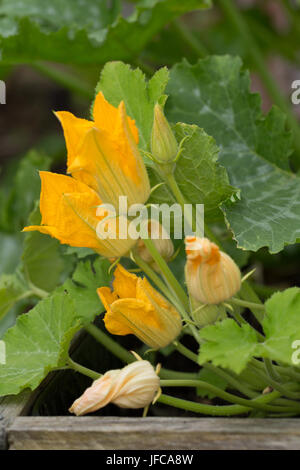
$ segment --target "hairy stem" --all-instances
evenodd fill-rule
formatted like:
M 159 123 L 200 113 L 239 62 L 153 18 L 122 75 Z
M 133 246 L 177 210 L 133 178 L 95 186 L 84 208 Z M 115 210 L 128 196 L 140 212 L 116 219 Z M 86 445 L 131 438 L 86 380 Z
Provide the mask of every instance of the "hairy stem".
M 117 357 L 124 363 L 127 364 L 135 361 L 136 360 L 132 354 L 115 341 L 108 335 L 99 328 L 92 324 L 88 324 L 84 329 L 109 351 Z M 168 379 L 180 379 L 178 378 L 187 379 L 194 379 L 198 377 L 197 373 L 179 372 L 163 368 L 162 368 L 159 374 L 161 378 Z
M 96 380 L 100 378 L 102 374 L 100 374 L 94 371 L 79 364 L 74 361 L 69 357 L 67 361 L 68 366 L 72 369 L 82 374 L 91 378 L 91 379 Z
M 248 413 L 252 408 L 248 407 L 236 404 L 237 405 L 231 405 L 219 406 L 202 404 L 189 401 L 177 398 L 168 395 L 162 394 L 158 400 L 158 402 L 163 403 L 167 405 L 201 414 L 213 416 L 230 416 L 243 414 Z M 271 392 L 270 394 L 264 395 L 252 400 L 262 404 L 266 404 L 272 401 L 280 396 L 280 393 L 276 392 Z
M 206 382 L 198 380 L 161 380 L 160 385 L 167 387 L 193 387 L 208 391 L 212 393 L 216 396 L 225 400 L 232 403 L 239 404 L 243 406 L 249 407 L 266 411 L 285 412 L 291 411 L 295 408 L 290 408 L 287 406 L 275 406 L 263 404 L 256 400 L 249 400 L 236 396 Z M 300 412 L 300 402 L 298 407 Z M 278 393 L 279 398 L 280 393 Z

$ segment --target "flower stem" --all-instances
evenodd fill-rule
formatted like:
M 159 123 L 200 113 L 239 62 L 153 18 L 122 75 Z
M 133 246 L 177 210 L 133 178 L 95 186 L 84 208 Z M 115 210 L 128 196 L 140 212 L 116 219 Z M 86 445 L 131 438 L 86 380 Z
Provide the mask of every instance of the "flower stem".
M 256 400 L 250 400 L 239 397 L 225 391 L 217 387 L 203 381 L 197 380 L 161 380 L 160 385 L 163 387 L 193 387 L 208 391 L 216 396 L 225 400 L 232 403 L 238 404 L 244 406 L 262 410 L 266 411 L 285 412 L 291 411 L 295 408 L 290 409 L 288 406 L 275 406 L 263 404 Z M 278 391 L 277 398 L 281 395 Z M 300 402 L 299 404 L 299 412 L 300 410 Z
M 71 369 L 72 369 L 86 376 L 92 378 L 90 379 L 96 380 L 100 378 L 102 374 L 100 374 L 94 371 L 79 364 L 74 361 L 69 357 L 67 361 L 67 363 Z
M 188 211 L 184 211 L 185 207 L 184 207 L 187 202 L 180 189 L 175 178 L 173 173 L 167 173 L 169 174 L 162 173 L 173 194 L 175 198 L 180 205 L 184 213 L 185 217 L 187 217 L 189 225 L 192 227 L 196 225 L 196 221 L 193 220 L 193 214 L 185 213 Z M 205 234 L 208 238 L 219 246 L 220 246 L 220 242 L 208 226 L 204 223 L 204 230 Z M 199 236 L 202 231 L 202 227 L 196 227 Z
M 109 351 L 121 360 L 125 364 L 135 361 L 134 356 L 105 333 L 99 328 L 92 324 L 88 324 L 84 329 L 92 336 Z M 193 379 L 197 378 L 197 373 L 179 372 L 163 368 L 162 368 L 159 374 L 161 378 L 168 379 L 182 378 L 183 379 Z
M 224 380 L 230 385 L 231 385 L 237 390 L 238 390 L 246 396 L 248 396 L 252 398 L 257 397 L 257 393 L 251 390 L 247 385 L 243 383 L 241 379 L 237 379 L 231 375 L 227 372 L 209 363 L 204 363 L 202 367 L 214 373 L 220 377 Z M 192 361 L 199 364 L 198 360 L 198 356 L 183 345 L 176 341 L 173 343 L 177 350 L 183 355 Z
M 262 305 L 262 304 L 259 298 L 247 281 L 246 281 L 242 283 L 242 286 L 239 292 L 239 296 L 244 300 L 251 303 L 252 304 L 249 308 L 259 323 L 262 324 L 264 317 L 264 312 L 262 308 L 261 307 L 257 307 L 257 305 Z M 254 307 L 253 304 L 257 304 Z
M 245 300 L 240 299 L 233 297 L 230 300 L 231 303 L 247 308 L 251 309 L 264 310 L 265 310 L 265 308 L 263 304 L 256 303 Z
M 287 384 L 283 385 L 279 383 L 270 376 L 270 374 L 267 378 L 266 375 L 255 366 L 256 362 L 252 361 L 249 363 L 249 367 L 254 369 L 253 370 L 255 371 L 256 375 L 267 381 L 270 386 L 274 389 L 281 393 L 284 396 L 293 399 L 299 399 L 300 397 L 300 393 L 289 390 L 289 388 Z M 297 385 L 295 384 L 289 384 L 292 385 Z
M 157 250 L 152 240 L 146 238 L 142 240 L 152 257 L 159 267 L 172 291 L 174 292 L 184 307 L 184 308 L 189 309 L 189 300 L 184 290 L 172 272 L 169 268 L 166 262 Z
M 173 303 L 175 299 L 171 292 L 169 291 L 167 286 L 162 280 L 154 271 L 137 253 L 133 252 L 132 257 L 134 261 L 142 270 L 154 283 L 167 298 Z
M 130 363 L 136 361 L 133 355 L 115 341 L 109 336 L 106 334 L 99 328 L 92 324 L 90 324 L 85 326 L 85 330 L 107 349 L 111 352 L 123 362 L 126 363 Z
M 236 404 L 237 405 L 231 405 L 219 406 L 202 404 L 178 398 L 163 394 L 158 400 L 158 402 L 162 403 L 178 408 L 206 415 L 215 416 L 230 416 L 243 414 L 248 413 L 252 408 L 248 407 Z M 252 400 L 262 404 L 266 404 L 279 397 L 281 393 L 275 392 L 271 392 L 270 394 L 264 395 L 259 398 Z
M 270 378 L 278 382 L 279 381 L 281 381 L 281 377 L 280 376 L 273 365 L 272 361 L 268 358 L 264 358 L 264 361 L 265 369 L 269 377 Z
M 177 309 L 181 314 L 182 318 L 188 323 L 190 319 L 189 316 L 185 310 L 182 305 L 168 288 L 166 283 L 163 282 L 158 275 L 154 272 L 150 266 L 146 263 L 135 253 L 133 253 L 132 256 L 137 265 L 143 270 L 162 292 L 163 294 L 167 296 L 170 301 Z M 198 333 L 196 328 L 189 324 L 189 328 L 198 343 L 199 341 Z

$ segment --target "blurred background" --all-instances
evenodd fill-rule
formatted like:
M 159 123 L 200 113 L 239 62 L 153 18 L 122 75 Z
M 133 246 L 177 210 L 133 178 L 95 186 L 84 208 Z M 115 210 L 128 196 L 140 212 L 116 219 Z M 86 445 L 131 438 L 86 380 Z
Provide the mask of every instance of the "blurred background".
M 197 1 L 177 2 L 177 11 L 167 11 L 155 0 L 132 1 L 80 0 L 56 0 L 46 5 L 40 0 L 0 0 L 0 79 L 6 83 L 6 104 L 0 106 L 0 273 L 12 274 L 20 262 L 24 235 L 20 233 L 39 194 L 39 180 L 37 168 L 65 171 L 65 148 L 63 134 L 52 110 L 69 110 L 81 117 L 89 118 L 89 108 L 102 67 L 107 60 L 121 60 L 141 68 L 148 77 L 161 66 L 169 67 L 185 58 L 191 63 L 210 54 L 226 54 L 239 55 L 251 73 L 253 91 L 259 91 L 262 97 L 262 106 L 266 113 L 274 102 L 288 112 L 290 126 L 297 130 L 297 121 L 300 117 L 300 105 L 291 105 L 292 82 L 300 78 L 300 2 L 295 0 L 216 0 L 211 8 L 186 13 L 190 8 L 184 4 L 197 5 Z M 299 283 L 299 246 L 289 246 L 280 254 L 271 256 L 263 249 L 247 258 L 246 263 L 256 268 L 256 282 L 266 282 L 268 288 L 262 287 L 260 294 L 266 297 L 275 289 Z M 0 334 L 13 320 L 6 316 L 4 323 L 0 324 Z M 298 164 L 294 161 L 294 171 L 298 171 Z

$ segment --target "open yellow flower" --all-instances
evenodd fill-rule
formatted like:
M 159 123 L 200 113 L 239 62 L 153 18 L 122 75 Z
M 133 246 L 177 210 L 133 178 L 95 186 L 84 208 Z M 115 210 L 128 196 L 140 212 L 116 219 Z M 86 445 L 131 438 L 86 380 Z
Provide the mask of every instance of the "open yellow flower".
M 138 140 L 138 131 L 134 121 L 126 115 L 126 110 L 123 100 L 117 109 L 106 101 L 103 95 L 100 91 L 96 97 L 93 110 L 94 121 L 79 119 L 72 114 L 64 111 L 55 113 L 62 125 L 64 132 L 68 154 L 67 171 L 75 178 L 85 183 L 96 191 L 103 202 L 112 204 L 118 209 L 119 196 L 128 196 L 128 205 L 139 203 L 143 204 L 148 199 L 150 192 L 150 185 L 145 166 L 137 146 Z
M 103 220 L 110 213 L 103 211 L 98 213 L 97 209 L 102 203 L 112 204 L 118 214 L 119 196 L 128 196 L 127 204 L 144 203 L 150 194 L 150 185 L 145 167 L 137 147 L 138 137 L 138 131 L 133 120 L 126 115 L 125 106 L 122 101 L 117 109 L 107 102 L 102 93 L 98 93 L 95 100 L 94 109 L 94 122 L 78 118 L 68 112 L 63 111 L 56 114 L 63 126 L 68 154 L 67 170 L 72 176 L 61 175 L 48 172 L 40 172 L 41 185 L 40 209 L 42 216 L 41 226 L 28 226 L 23 231 L 31 231 L 36 230 L 56 238 L 62 243 L 77 247 L 86 247 L 91 248 L 100 254 L 107 257 L 117 257 L 127 254 L 137 241 L 133 239 L 119 238 L 119 228 L 116 222 L 116 216 Z M 100 237 L 97 228 L 102 220 L 104 225 L 102 230 L 109 231 L 116 223 L 116 239 Z M 122 222 L 128 223 L 123 215 Z
M 96 192 L 85 184 L 71 177 L 42 171 L 44 172 L 40 172 L 41 183 L 40 209 L 42 216 L 41 225 L 25 227 L 23 231 L 38 231 L 49 235 L 58 239 L 61 243 L 76 247 L 87 247 L 106 257 L 116 257 L 121 256 L 127 253 L 135 242 L 134 240 L 118 239 L 114 240 L 106 239 L 100 239 L 97 235 L 96 231 L 98 225 L 104 217 L 97 216 L 97 207 L 102 203 Z
M 106 310 L 106 314 L 104 319 L 105 325 L 109 332 L 116 335 L 121 335 L 134 334 L 146 344 L 152 348 L 156 349 L 164 347 L 174 340 L 179 334 L 181 330 L 182 324 L 180 316 L 176 309 L 160 294 L 150 285 L 146 278 L 141 278 L 127 271 L 119 264 L 114 272 L 115 278 L 113 284 L 113 292 L 107 287 L 100 287 L 97 291 L 100 298 Z

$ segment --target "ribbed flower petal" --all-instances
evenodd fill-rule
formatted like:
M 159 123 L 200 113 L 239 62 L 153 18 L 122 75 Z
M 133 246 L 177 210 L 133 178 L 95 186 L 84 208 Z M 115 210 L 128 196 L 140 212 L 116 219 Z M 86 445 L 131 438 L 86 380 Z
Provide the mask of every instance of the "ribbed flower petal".
M 102 92 L 99 92 L 96 96 L 93 109 L 93 114 L 95 125 L 98 129 L 104 130 L 113 135 L 117 136 L 121 131 L 122 126 L 122 122 L 120 118 L 120 114 L 119 109 L 110 104 L 105 98 Z M 128 116 L 127 118 L 128 125 L 136 143 L 138 143 L 139 139 L 138 130 L 135 124 L 135 121 Z
M 97 191 L 103 202 L 113 204 L 117 209 L 119 204 L 119 196 L 128 196 L 128 205 L 139 203 L 143 203 L 148 199 L 150 192 L 150 186 L 149 181 L 144 163 L 138 149 L 133 135 L 131 129 L 133 125 L 129 126 L 124 103 L 121 103 L 119 107 L 114 113 L 110 112 L 109 115 L 115 114 L 117 120 L 115 128 L 110 132 L 107 125 L 105 129 L 99 127 L 95 124 L 86 134 L 82 141 L 76 157 L 68 167 L 68 171 L 75 178 L 83 181 Z
M 139 360 L 124 367 L 123 369 L 111 370 L 107 372 L 100 378 L 93 382 L 92 386 L 87 389 L 82 396 L 75 401 L 69 410 L 78 416 L 90 413 L 104 407 L 109 403 L 113 403 L 122 408 L 130 408 L 135 409 L 144 408 L 152 402 L 156 394 L 159 389 L 160 381 L 152 365 L 147 361 L 143 360 Z
M 230 298 L 239 291 L 241 284 L 241 274 L 238 267 L 229 255 L 219 250 L 219 247 L 206 238 L 186 237 L 186 244 L 187 261 L 185 269 L 186 280 L 189 292 L 196 300 L 204 304 L 217 304 Z
M 156 349 L 166 346 L 177 337 L 181 330 L 182 325 L 180 316 L 174 307 L 160 294 L 154 289 L 146 279 L 139 278 L 133 274 L 128 272 L 119 264 L 115 271 L 114 292 L 112 293 L 107 287 L 98 289 L 98 293 L 106 309 L 106 314 L 104 318 L 105 325 L 109 332 L 116 335 L 120 335 L 133 334 L 150 347 Z
M 132 240 L 103 240 L 98 237 L 96 232 L 97 226 L 102 218 L 96 215 L 97 207 L 102 203 L 96 192 L 84 184 L 68 176 L 56 174 L 48 172 L 40 172 L 42 186 L 41 190 L 40 209 L 42 216 L 41 226 L 30 226 L 25 228 L 24 231 L 28 231 L 37 230 L 43 233 L 46 233 L 58 239 L 62 243 L 77 247 L 88 247 L 105 256 L 110 257 L 120 256 L 128 252 L 135 242 Z
M 64 134 L 67 150 L 67 166 L 70 166 L 72 164 L 78 153 L 78 149 L 80 145 L 88 130 L 94 126 L 94 122 L 79 118 L 78 118 L 71 113 L 66 111 L 62 111 L 54 113 L 59 120 L 63 128 Z

